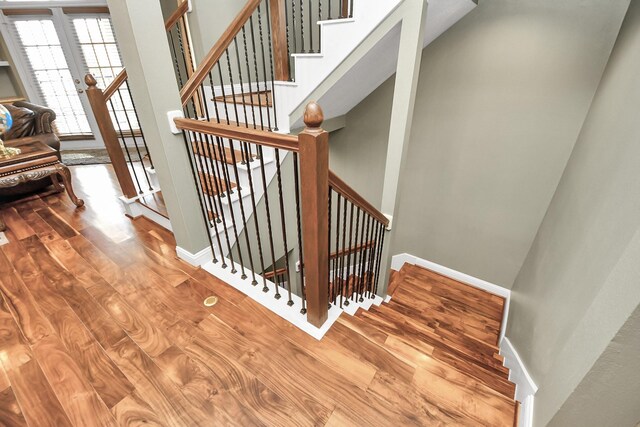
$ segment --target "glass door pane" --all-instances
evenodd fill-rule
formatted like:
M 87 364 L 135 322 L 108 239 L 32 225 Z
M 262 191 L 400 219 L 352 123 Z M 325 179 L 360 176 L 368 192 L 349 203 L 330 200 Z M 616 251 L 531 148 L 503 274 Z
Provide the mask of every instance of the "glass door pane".
M 70 15 L 71 26 L 77 39 L 82 62 L 82 67 L 87 73 L 91 73 L 95 78 L 100 88 L 106 88 L 124 68 L 122 62 L 110 18 L 107 14 L 92 14 L 90 15 Z M 140 128 L 126 81 L 111 99 L 113 106 L 111 113 L 115 128 L 139 132 Z
M 36 87 L 45 105 L 55 111 L 57 116 L 55 124 L 60 135 L 91 136 L 92 132 L 83 104 L 80 99 L 73 77 L 52 19 L 48 18 L 28 18 L 26 19 L 17 19 L 13 21 L 25 57 Z

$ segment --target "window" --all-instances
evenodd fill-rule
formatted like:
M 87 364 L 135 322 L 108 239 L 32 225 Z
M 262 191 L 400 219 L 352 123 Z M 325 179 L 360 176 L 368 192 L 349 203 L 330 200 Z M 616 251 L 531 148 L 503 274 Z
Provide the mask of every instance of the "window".
M 15 20 L 14 24 L 25 56 L 39 92 L 46 105 L 56 112 L 57 118 L 55 124 L 60 135 L 92 135 L 91 127 L 76 88 L 57 33 L 52 20 L 48 19 L 35 19 Z
M 102 17 L 72 17 L 72 23 L 82 54 L 87 71 L 95 77 L 99 87 L 106 88 L 123 69 L 122 63 L 113 30 L 110 18 L 106 16 Z M 110 100 L 113 104 L 112 119 L 117 130 L 122 129 L 131 129 L 136 130 L 140 128 L 126 82 Z

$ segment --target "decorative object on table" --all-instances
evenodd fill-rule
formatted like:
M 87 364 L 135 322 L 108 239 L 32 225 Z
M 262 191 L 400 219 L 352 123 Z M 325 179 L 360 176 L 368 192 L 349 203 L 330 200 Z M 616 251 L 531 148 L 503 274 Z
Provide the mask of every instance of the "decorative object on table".
M 0 157 L 0 189 L 9 188 L 33 181 L 37 181 L 50 177 L 55 188 L 59 191 L 66 191 L 72 202 L 78 207 L 84 206 L 84 202 L 75 195 L 72 186 L 71 173 L 68 167 L 60 162 L 57 151 L 44 143 L 36 137 L 27 137 L 19 140 L 16 148 L 20 149 L 20 154 L 9 157 Z M 5 225 L 0 218 L 0 231 L 5 230 Z
M 13 122 L 12 117 L 10 113 L 7 108 L 0 104 L 0 133 L 6 133 L 12 126 Z M 11 147 L 5 147 L 3 140 L 0 137 L 0 158 L 4 158 L 14 156 L 20 153 L 20 149 Z

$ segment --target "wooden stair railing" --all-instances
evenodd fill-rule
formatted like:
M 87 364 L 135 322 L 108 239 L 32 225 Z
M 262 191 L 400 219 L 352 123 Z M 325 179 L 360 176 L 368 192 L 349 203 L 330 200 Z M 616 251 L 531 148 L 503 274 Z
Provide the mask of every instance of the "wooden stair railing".
M 175 118 L 176 126 L 183 131 L 205 222 L 212 226 L 210 240 L 215 264 L 220 262 L 223 269 L 228 267 L 256 285 L 262 279 L 264 292 L 273 292 L 265 280 L 277 279 L 274 298 L 282 298 L 277 277 L 289 277 L 283 284 L 292 306 L 290 282 L 293 274 L 285 255 L 286 266 L 274 272 L 264 267 L 275 264 L 274 247 L 282 248 L 284 254 L 288 254 L 287 224 L 295 224 L 300 268 L 302 311 L 313 326 L 321 327 L 327 319 L 330 304 L 347 305 L 356 299 L 373 298 L 377 290 L 385 228 L 388 224 L 387 218 L 350 187 L 329 170 L 329 134 L 321 128 L 324 117 L 321 108 L 314 102 L 307 106 L 304 117 L 306 128 L 297 136 L 186 118 Z M 272 186 L 277 186 L 277 198 L 269 194 L 264 173 L 266 150 L 272 150 L 277 171 Z M 243 189 L 233 187 L 230 178 L 240 183 L 239 166 L 249 161 L 260 162 L 255 174 L 262 177 L 254 182 L 250 167 Z M 283 157 L 292 154 L 293 180 L 283 179 Z M 223 159 L 224 149 L 231 153 L 242 153 L 227 167 L 220 167 L 220 163 L 210 159 Z M 278 217 L 282 222 L 282 237 L 271 229 Z M 264 205 L 259 212 L 256 194 L 262 194 Z M 250 197 L 250 201 L 232 203 L 235 196 L 242 198 Z M 258 153 L 254 161 L 250 159 L 250 152 Z M 249 225 L 254 229 L 250 238 Z M 202 174 L 211 178 L 202 180 Z M 287 191 L 295 192 L 291 198 Z
M 137 111 L 128 86 L 128 77 L 126 69 L 122 69 L 103 91 L 98 87 L 96 78 L 88 73 L 85 78 L 87 96 L 98 125 L 99 130 L 112 163 L 118 181 L 124 196 L 131 200 L 144 192 L 158 190 L 153 171 L 153 162 L 150 156 L 143 130 L 140 125 Z M 188 23 L 185 16 L 188 10 L 188 2 L 184 0 L 166 21 L 165 26 L 170 45 L 177 81 L 181 83 L 183 70 L 189 78 L 194 72 L 191 47 L 188 35 Z M 99 76 L 104 81 L 107 77 Z

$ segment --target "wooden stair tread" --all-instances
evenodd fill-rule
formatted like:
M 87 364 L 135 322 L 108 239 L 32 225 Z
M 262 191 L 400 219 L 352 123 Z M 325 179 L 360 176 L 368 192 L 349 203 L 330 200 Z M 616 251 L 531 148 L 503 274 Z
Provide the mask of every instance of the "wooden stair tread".
M 209 195 L 214 196 L 218 195 L 220 192 L 224 193 L 228 191 L 227 184 L 224 180 L 203 172 L 199 172 L 200 181 L 204 192 Z M 236 188 L 237 184 L 233 182 L 230 182 L 229 185 L 231 189 Z
M 241 105 L 265 107 L 273 107 L 272 100 L 271 91 L 251 91 L 253 92 L 238 93 L 234 95 L 218 96 L 213 99 L 219 102 L 235 103 Z
M 497 361 L 493 356 L 493 349 L 478 344 L 473 346 L 468 347 L 461 343 L 457 340 L 453 340 L 449 337 L 440 335 L 436 329 L 415 322 L 388 306 L 382 306 L 380 307 L 374 307 L 368 312 L 362 314 L 369 319 L 373 319 L 378 318 L 393 326 L 397 331 L 402 330 L 405 336 L 414 342 L 418 339 L 435 348 L 441 348 L 475 364 L 479 367 L 489 370 L 508 380 L 508 370 Z
M 195 154 L 231 165 L 234 165 L 233 156 L 235 155 L 236 164 L 242 162 L 243 158 L 242 152 L 238 150 L 232 150 L 228 147 L 223 147 L 223 156 L 221 160 L 219 149 L 216 145 L 209 142 L 200 142 L 192 141 L 193 150 Z

